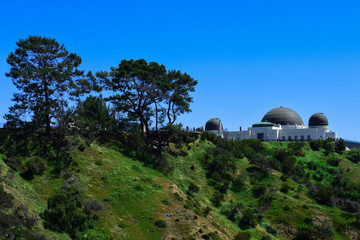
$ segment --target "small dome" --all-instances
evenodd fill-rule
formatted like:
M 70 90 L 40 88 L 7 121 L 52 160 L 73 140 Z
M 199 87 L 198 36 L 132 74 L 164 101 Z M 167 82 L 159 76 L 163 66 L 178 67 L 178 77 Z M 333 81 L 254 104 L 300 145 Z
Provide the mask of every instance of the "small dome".
M 294 124 L 300 125 L 304 125 L 304 124 L 300 116 L 296 112 L 289 108 L 281 107 L 277 108 L 275 108 L 266 113 L 261 122 L 270 122 L 276 124 L 285 125 L 289 124 L 290 125 L 296 125 Z
M 269 127 L 276 126 L 276 124 L 269 122 L 261 122 L 259 123 L 253 124 L 252 127 Z
M 320 126 L 328 126 L 328 120 L 326 116 L 322 113 L 316 113 L 312 115 L 309 120 L 309 127 Z
M 210 118 L 212 119 L 208 120 L 205 126 L 205 129 L 206 131 L 219 130 L 220 125 L 222 130 L 222 124 L 220 119 L 218 118 Z

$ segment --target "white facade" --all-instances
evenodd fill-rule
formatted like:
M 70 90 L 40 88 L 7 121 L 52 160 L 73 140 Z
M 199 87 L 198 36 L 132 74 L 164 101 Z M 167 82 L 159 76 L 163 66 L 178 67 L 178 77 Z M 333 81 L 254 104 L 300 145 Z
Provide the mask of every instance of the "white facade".
M 251 127 L 244 131 L 239 131 L 225 132 L 224 136 L 230 139 L 234 140 L 251 139 L 259 139 L 267 141 L 279 141 L 277 140 L 286 141 L 305 141 L 319 139 L 323 139 L 332 138 L 336 139 L 337 137 L 336 133 L 330 131 L 326 128 L 322 127 L 315 127 L 307 128 L 303 125 L 277 125 L 275 126 Z

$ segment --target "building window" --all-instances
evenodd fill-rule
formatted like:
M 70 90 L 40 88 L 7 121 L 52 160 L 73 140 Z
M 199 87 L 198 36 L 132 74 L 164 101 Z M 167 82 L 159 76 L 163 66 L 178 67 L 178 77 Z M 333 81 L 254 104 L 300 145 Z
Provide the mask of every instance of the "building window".
M 310 135 L 307 136 L 308 141 L 312 140 L 311 139 Z
M 299 140 L 298 139 L 297 135 L 296 137 L 295 135 L 295 141 Z
M 301 141 L 304 141 L 304 136 L 302 134 L 301 138 Z
M 288 141 L 291 141 L 292 140 L 290 135 L 289 137 L 288 135 Z
M 285 141 L 285 136 L 282 136 L 282 141 Z
M 264 140 L 264 133 L 257 133 L 257 139 L 262 140 Z

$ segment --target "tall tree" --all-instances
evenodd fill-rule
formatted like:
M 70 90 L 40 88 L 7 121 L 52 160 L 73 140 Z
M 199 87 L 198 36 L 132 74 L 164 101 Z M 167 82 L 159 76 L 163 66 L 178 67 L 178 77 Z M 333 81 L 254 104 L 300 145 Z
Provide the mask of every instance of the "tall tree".
M 20 92 L 14 94 L 13 101 L 16 103 L 11 107 L 9 113 L 4 116 L 9 121 L 22 122 L 21 117 L 29 113 L 33 121 L 39 126 L 46 125 L 46 135 L 50 135 L 51 122 L 58 110 L 68 106 L 67 97 L 75 94 L 74 90 L 76 86 L 75 81 L 81 76 L 83 76 L 83 71 L 76 69 L 81 63 L 81 59 L 77 54 L 68 52 L 64 46 L 59 44 L 55 39 L 38 36 L 30 36 L 25 39 L 20 39 L 17 43 L 17 49 L 13 52 L 9 54 L 7 61 L 11 67 L 10 72 L 6 73 L 6 76 L 12 78 L 13 83 Z
M 165 90 L 166 94 L 165 100 L 167 107 L 166 113 L 168 118 L 168 123 L 173 124 L 176 120 L 179 115 L 187 112 L 191 112 L 190 105 L 192 101 L 192 97 L 190 96 L 190 92 L 194 92 L 197 81 L 192 78 L 186 73 L 182 74 L 180 71 L 172 70 L 168 71 L 167 82 Z
M 165 122 L 166 117 L 171 125 L 175 122 L 178 115 L 191 111 L 190 106 L 192 99 L 189 92 L 193 92 L 197 81 L 192 78 L 188 75 L 175 70 L 166 70 L 166 67 L 155 62 L 147 62 L 143 59 L 137 60 L 122 60 L 118 67 L 112 67 L 110 72 L 98 72 L 97 77 L 104 83 L 105 89 L 112 91 L 113 93 L 109 98 L 110 101 L 121 108 L 125 112 L 127 112 L 129 117 L 135 120 L 139 121 L 141 127 L 149 133 L 149 126 L 154 118 L 156 130 L 158 130 L 158 124 L 166 125 Z
M 95 75 L 104 83 L 105 89 L 112 91 L 113 93 L 108 99 L 120 109 L 128 115 L 129 119 L 139 121 L 142 132 L 144 129 L 149 133 L 149 122 L 154 113 L 152 105 L 158 98 L 160 90 L 155 80 L 159 78 L 158 76 L 166 73 L 165 67 L 156 63 L 152 63 L 148 64 L 145 60 L 142 59 L 138 60 L 122 60 L 118 67 L 112 67 L 110 73 L 106 72 L 99 72 Z

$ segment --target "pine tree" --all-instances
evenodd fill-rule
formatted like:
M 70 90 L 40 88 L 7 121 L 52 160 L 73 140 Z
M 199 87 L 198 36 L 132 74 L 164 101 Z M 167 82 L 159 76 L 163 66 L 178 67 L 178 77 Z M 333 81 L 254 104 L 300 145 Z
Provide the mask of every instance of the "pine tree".
M 75 81 L 84 74 L 76 68 L 81 64 L 81 58 L 76 54 L 68 52 L 64 46 L 59 44 L 55 39 L 47 38 L 39 36 L 30 36 L 25 39 L 20 39 L 17 43 L 17 49 L 13 52 L 9 54 L 7 61 L 11 67 L 10 72 L 6 73 L 6 76 L 12 78 L 13 83 L 20 92 L 14 94 L 13 100 L 16 103 L 9 109 L 9 113 L 4 116 L 9 124 L 14 123 L 18 125 L 23 123 L 22 119 L 26 113 L 32 117 L 32 122 L 37 126 L 46 126 L 45 134 L 50 136 L 51 122 L 59 110 L 67 107 L 68 103 L 67 98 L 76 93 L 73 91 L 76 87 Z

